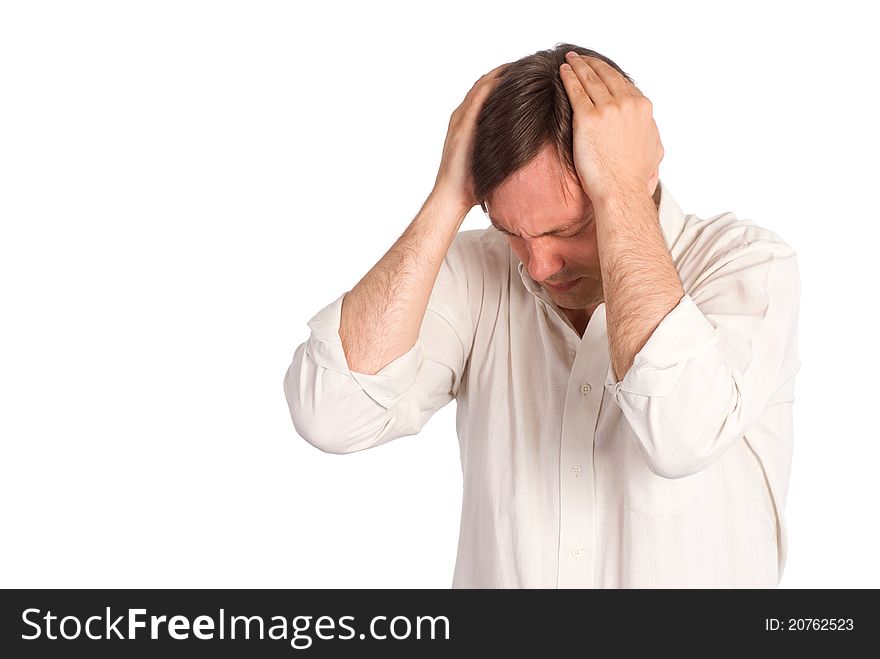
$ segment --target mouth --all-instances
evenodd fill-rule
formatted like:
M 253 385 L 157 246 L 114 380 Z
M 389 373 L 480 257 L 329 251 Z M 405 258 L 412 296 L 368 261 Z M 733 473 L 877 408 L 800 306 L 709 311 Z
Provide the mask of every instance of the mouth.
M 569 290 L 575 286 L 578 280 L 579 279 L 574 279 L 569 282 L 556 285 L 552 284 L 548 282 L 544 282 L 551 290 L 562 291 Z

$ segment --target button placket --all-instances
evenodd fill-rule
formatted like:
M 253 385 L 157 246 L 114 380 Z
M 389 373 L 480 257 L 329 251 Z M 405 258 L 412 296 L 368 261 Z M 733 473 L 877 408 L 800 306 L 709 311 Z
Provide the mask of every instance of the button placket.
M 593 383 L 600 383 L 605 376 L 610 361 L 605 324 L 604 305 L 599 305 L 577 348 L 570 373 L 563 412 L 561 451 L 562 466 L 560 488 L 560 530 L 558 550 L 559 565 L 557 588 L 590 588 L 595 586 L 594 573 L 597 559 L 595 493 L 593 462 L 593 448 L 603 390 L 601 386 L 593 393 Z

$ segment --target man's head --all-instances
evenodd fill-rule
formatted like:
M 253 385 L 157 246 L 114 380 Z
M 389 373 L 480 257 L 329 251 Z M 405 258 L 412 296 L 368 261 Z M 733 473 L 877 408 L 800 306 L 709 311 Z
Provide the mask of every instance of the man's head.
M 471 171 L 476 196 L 495 227 L 505 232 L 510 245 L 533 279 L 542 284 L 560 308 L 581 309 L 603 302 L 603 293 L 592 204 L 581 187 L 574 164 L 572 141 L 572 108 L 559 75 L 559 68 L 569 50 L 602 59 L 629 80 L 634 81 L 612 61 L 594 51 L 563 42 L 551 50 L 540 51 L 509 64 L 482 107 L 477 121 Z M 577 280 L 571 290 L 554 290 L 550 284 L 572 281 Z

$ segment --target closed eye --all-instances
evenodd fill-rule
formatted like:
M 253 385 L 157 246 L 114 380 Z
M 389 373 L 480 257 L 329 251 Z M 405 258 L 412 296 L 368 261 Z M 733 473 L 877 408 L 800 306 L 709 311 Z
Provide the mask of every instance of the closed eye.
M 548 235 L 561 238 L 573 238 L 581 234 L 590 224 L 593 218 L 591 218 L 585 222 L 576 230 L 566 235 L 560 234 L 546 234 Z M 491 226 L 499 232 L 506 236 L 509 236 L 513 238 L 519 238 L 521 237 L 511 233 L 499 226 L 492 223 Z
M 554 237 L 563 238 L 572 238 L 576 237 L 582 233 L 585 229 L 587 225 L 568 235 L 556 234 L 547 234 Z M 518 236 L 498 227 L 494 227 L 496 230 L 506 236 L 514 238 L 521 238 Z
M 591 217 L 586 221 L 573 233 L 567 236 L 562 237 L 572 238 L 581 234 L 592 224 L 593 218 Z
M 578 230 L 571 234 L 567 236 L 563 236 L 563 237 L 567 237 L 569 238 L 577 236 L 584 232 L 589 225 L 589 222 L 587 222 L 578 229 Z

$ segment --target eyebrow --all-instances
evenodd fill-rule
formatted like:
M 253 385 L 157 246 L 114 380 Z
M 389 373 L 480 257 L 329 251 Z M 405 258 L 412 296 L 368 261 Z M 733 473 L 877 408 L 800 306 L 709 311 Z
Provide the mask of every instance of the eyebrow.
M 555 228 L 550 231 L 540 234 L 535 237 L 539 237 L 566 232 L 582 226 L 586 223 L 583 219 L 579 219 L 565 226 Z M 493 227 L 502 232 L 514 235 L 514 234 L 495 222 L 492 218 L 489 218 Z

